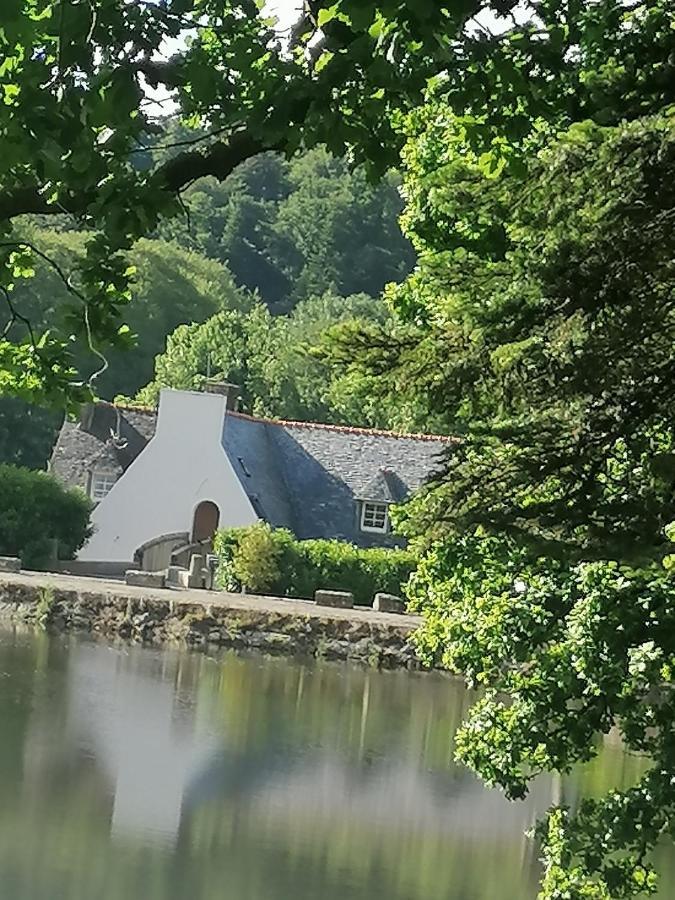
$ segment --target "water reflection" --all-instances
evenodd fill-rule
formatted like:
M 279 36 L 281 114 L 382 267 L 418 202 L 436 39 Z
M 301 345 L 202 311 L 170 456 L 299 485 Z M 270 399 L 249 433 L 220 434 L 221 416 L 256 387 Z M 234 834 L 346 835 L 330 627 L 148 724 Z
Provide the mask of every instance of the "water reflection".
M 238 900 L 436 900 L 522 900 L 536 895 L 537 851 L 522 833 L 559 796 L 573 805 L 580 794 L 635 780 L 644 763 L 608 745 L 599 760 L 565 783 L 541 779 L 525 803 L 509 804 L 452 763 L 453 735 L 472 700 L 456 682 L 442 676 L 371 672 L 349 667 L 225 655 L 217 660 L 198 654 L 113 647 L 92 641 L 0 632 L 0 896 L 21 900 L 224 898 Z

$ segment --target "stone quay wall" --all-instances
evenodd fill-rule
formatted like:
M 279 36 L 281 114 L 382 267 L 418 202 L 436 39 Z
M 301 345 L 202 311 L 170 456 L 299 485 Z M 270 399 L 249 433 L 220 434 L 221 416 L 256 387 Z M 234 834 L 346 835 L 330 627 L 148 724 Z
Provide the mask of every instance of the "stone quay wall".
M 337 660 L 349 660 L 375 667 L 420 669 L 410 637 L 416 623 L 413 619 L 408 623 L 403 616 L 393 616 L 391 623 L 383 616 L 357 610 L 353 612 L 325 610 L 308 603 L 270 598 L 247 597 L 244 602 L 238 595 L 210 594 L 206 592 L 185 596 L 169 590 L 149 592 L 120 585 L 92 589 L 92 578 L 80 589 L 72 585 L 76 580 L 71 577 L 65 586 L 60 575 L 36 577 L 6 574 L 0 580 L 0 620 L 31 625 L 56 631 L 76 631 L 93 633 L 109 639 L 120 639 L 157 645 L 165 644 L 199 648 L 218 647 L 250 649 L 272 654 L 304 655 Z

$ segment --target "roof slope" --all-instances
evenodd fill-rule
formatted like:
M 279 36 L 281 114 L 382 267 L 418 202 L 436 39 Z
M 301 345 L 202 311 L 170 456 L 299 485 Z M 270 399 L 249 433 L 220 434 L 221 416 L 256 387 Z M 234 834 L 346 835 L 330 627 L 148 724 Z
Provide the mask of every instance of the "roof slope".
M 372 430 L 304 423 L 265 421 L 230 412 L 224 435 L 231 429 L 237 433 L 237 454 L 238 474 L 249 494 L 257 497 L 266 519 L 273 525 L 290 527 L 300 539 L 333 537 L 361 544 L 381 544 L 383 536 L 366 534 L 360 528 L 357 499 L 385 502 L 399 502 L 422 485 L 439 465 L 441 454 L 452 439 L 427 436 L 407 436 Z M 267 433 L 266 462 L 260 463 L 252 458 L 259 452 L 261 425 Z M 242 463 L 249 475 L 243 474 Z
M 50 469 L 62 482 L 87 490 L 89 474 L 94 468 L 106 469 L 120 476 L 144 448 L 155 432 L 157 420 L 156 411 L 118 407 L 108 403 L 100 402 L 84 408 L 80 423 L 64 421 L 56 442 L 50 462 Z M 118 435 L 120 440 L 112 441 Z
M 289 503 L 282 472 L 279 466 L 275 447 L 272 442 L 268 426 L 265 421 L 239 417 L 227 414 L 223 434 L 223 446 L 238 477 L 252 504 L 257 515 L 276 526 L 294 529 L 293 512 Z

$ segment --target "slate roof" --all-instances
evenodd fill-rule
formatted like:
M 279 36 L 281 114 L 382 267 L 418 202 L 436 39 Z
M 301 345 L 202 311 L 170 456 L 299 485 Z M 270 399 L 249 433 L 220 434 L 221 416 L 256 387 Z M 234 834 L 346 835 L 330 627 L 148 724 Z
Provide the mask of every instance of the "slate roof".
M 228 412 L 223 433 L 223 445 L 233 467 L 258 515 L 275 526 L 294 529 L 294 519 L 285 488 L 284 475 L 268 423 L 262 420 L 248 419 Z
M 332 425 L 255 419 L 238 413 L 228 413 L 224 432 L 224 444 L 232 461 L 236 445 L 236 470 L 249 496 L 258 498 L 264 518 L 275 526 L 290 527 L 299 539 L 323 537 L 345 540 L 362 545 L 400 544 L 394 536 L 361 532 L 357 499 L 393 503 L 399 502 L 421 486 L 440 464 L 442 453 L 453 440 L 446 437 L 422 435 L 400 435 L 389 432 Z M 260 451 L 260 432 L 266 433 L 265 458 Z M 249 474 L 243 473 L 240 459 Z M 236 439 L 230 443 L 233 431 Z
M 109 403 L 100 402 L 83 407 L 80 423 L 64 421 L 53 450 L 49 468 L 60 480 L 71 486 L 78 486 L 87 491 L 90 473 L 94 469 L 104 469 L 120 476 L 144 448 L 155 432 L 157 417 L 156 411 L 133 408 L 116 407 Z
M 453 438 L 425 435 L 400 435 L 389 432 L 343 426 L 261 419 L 229 411 L 224 422 L 223 447 L 258 516 L 273 525 L 291 529 L 298 538 L 336 538 L 367 546 L 401 543 L 395 536 L 361 532 L 359 501 L 398 503 L 421 486 L 439 465 Z M 65 482 L 87 488 L 89 473 L 94 467 L 109 468 L 120 475 L 143 449 L 156 430 L 157 412 L 100 403 L 84 411 L 80 425 L 67 422 L 62 427 L 51 461 L 51 470 Z M 120 434 L 120 441 L 111 441 L 111 432 Z

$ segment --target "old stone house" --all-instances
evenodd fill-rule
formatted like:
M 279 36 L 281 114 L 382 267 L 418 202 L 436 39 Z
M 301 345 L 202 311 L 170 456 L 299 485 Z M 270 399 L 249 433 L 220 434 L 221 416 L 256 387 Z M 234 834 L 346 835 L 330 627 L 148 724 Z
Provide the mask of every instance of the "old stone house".
M 246 526 L 261 520 L 291 530 L 299 538 L 334 538 L 365 546 L 393 546 L 401 540 L 391 533 L 389 509 L 418 489 L 440 462 L 450 438 L 424 435 L 411 436 L 351 427 L 258 419 L 235 411 L 236 389 L 228 385 L 211 385 L 205 393 L 162 390 L 158 410 L 121 407 L 101 402 L 86 407 L 78 423 L 64 422 L 54 449 L 49 468 L 61 481 L 84 489 L 96 503 L 93 515 L 94 533 L 77 558 L 92 564 L 142 565 L 149 568 L 162 568 L 184 548 L 208 545 L 217 527 Z

